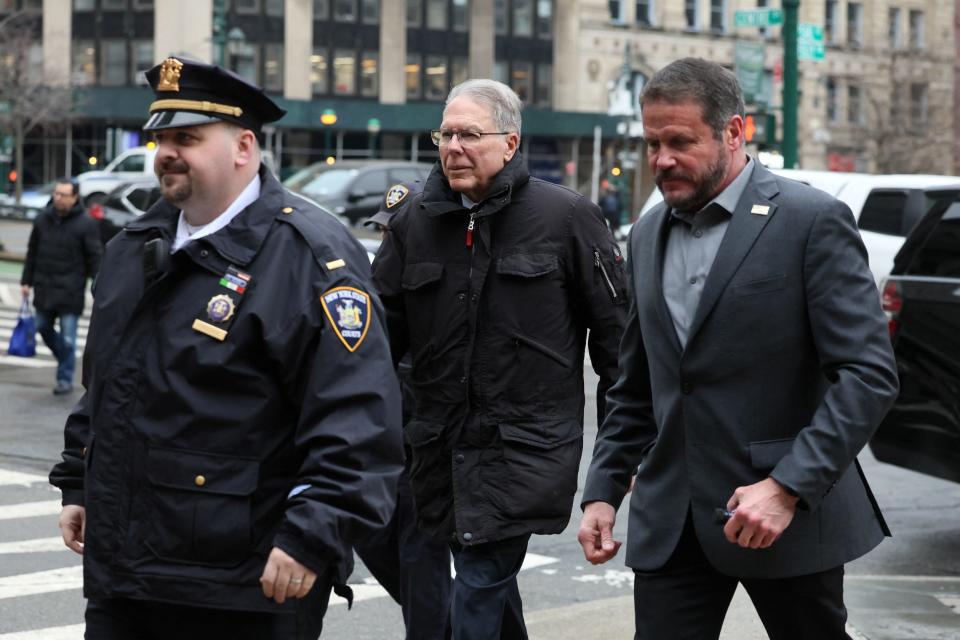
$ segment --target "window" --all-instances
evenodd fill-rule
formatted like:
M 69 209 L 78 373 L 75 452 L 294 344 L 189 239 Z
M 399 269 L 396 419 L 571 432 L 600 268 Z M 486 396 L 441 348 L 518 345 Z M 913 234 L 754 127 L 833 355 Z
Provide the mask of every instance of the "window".
M 74 0 L 73 7 L 74 11 L 95 11 L 95 0 Z M 15 8 L 15 4 L 14 0 L 7 0 L 6 2 L 0 3 L 4 5 L 3 7 L 4 11 L 11 11 Z
M 328 82 L 328 55 L 325 49 L 319 48 L 315 48 L 311 60 L 311 72 L 310 76 L 313 95 L 320 95 L 328 93 L 329 89 Z
M 263 88 L 268 91 L 279 92 L 283 92 L 283 67 L 284 45 L 281 43 L 269 43 L 264 45 L 264 65 Z
M 861 3 L 851 2 L 847 4 L 847 44 L 851 47 L 858 48 L 862 46 L 863 42 L 863 8 Z
M 442 100 L 446 97 L 448 89 L 447 80 L 447 63 L 445 57 L 433 55 L 427 55 L 424 70 L 424 97 L 429 100 Z
M 422 97 L 420 80 L 421 58 L 419 54 L 408 52 L 406 60 L 405 72 L 406 76 L 406 95 L 407 99 L 418 99 Z
M 453 31 L 466 32 L 469 30 L 469 0 L 453 0 L 452 5 L 452 11 L 451 20 Z
M 382 195 L 388 187 L 388 172 L 384 169 L 379 169 L 366 172 L 358 176 L 351 186 L 350 193 L 359 193 L 365 195 Z
M 252 83 L 256 84 L 260 84 L 259 75 L 259 48 L 249 43 L 243 43 L 235 46 L 230 52 L 231 66 L 234 71 L 243 78 Z
M 698 0 L 685 0 L 684 5 L 686 28 L 690 30 L 699 30 L 698 12 L 697 9 L 699 4 Z
M 532 63 L 528 62 L 514 61 L 512 67 L 511 80 L 510 85 L 524 104 L 528 104 L 532 101 L 533 95 L 532 91 L 533 85 Z
M 357 0 L 334 0 L 333 6 L 334 12 L 334 19 L 339 22 L 354 22 L 357 18 Z
M 550 107 L 552 99 L 552 64 L 537 64 L 536 85 L 536 97 L 535 101 L 538 106 Z
M 127 157 L 115 166 L 113 170 L 119 172 L 143 172 L 145 168 L 145 156 L 142 154 L 135 154 Z
M 909 15 L 910 43 L 910 47 L 915 50 L 919 50 L 923 49 L 925 45 L 924 40 L 924 16 L 923 11 L 917 10 L 910 10 Z
M 96 47 L 94 41 L 78 40 L 73 41 L 72 66 L 72 73 L 73 83 L 81 86 L 94 84 L 96 81 Z
M 714 32 L 722 33 L 726 31 L 726 0 L 711 0 L 710 5 L 710 30 Z
M 513 36 L 529 37 L 533 35 L 533 23 L 534 19 L 533 12 L 534 11 L 533 0 L 513 0 Z
M 379 24 L 379 0 L 361 0 L 361 16 L 363 24 Z
M 259 4 L 259 0 L 234 0 L 234 2 L 237 13 L 250 14 L 259 13 L 260 8 Z
M 624 4 L 626 0 L 608 0 L 608 3 L 611 21 L 615 23 L 625 23 L 625 8 Z
M 439 30 L 447 30 L 447 0 L 427 0 L 427 13 L 426 20 L 428 29 Z
M 133 0 L 133 8 L 136 10 L 149 10 L 154 8 L 154 0 Z
M 852 124 L 862 124 L 862 112 L 861 89 L 858 85 L 851 84 L 846 88 L 848 89 L 847 100 L 848 122 Z
M 131 70 L 134 84 L 141 85 L 147 84 L 144 72 L 148 70 L 154 66 L 154 51 L 153 40 L 137 40 L 132 42 L 132 51 L 133 53 Z
M 960 277 L 960 260 L 958 256 L 957 248 L 960 244 L 960 214 L 957 203 L 949 205 L 938 222 L 935 228 L 931 230 L 924 243 L 910 263 L 908 269 L 910 275 L 926 276 L 946 278 L 955 278 Z M 929 319 L 933 320 L 935 316 L 931 315 Z
M 899 49 L 903 47 L 901 24 L 900 26 L 901 12 L 900 8 L 892 7 L 888 8 L 889 32 L 889 44 L 892 49 Z
M 928 88 L 926 84 L 912 84 L 910 88 L 911 100 L 911 122 L 914 126 L 921 127 L 926 125 L 928 117 Z
M 904 120 L 907 115 L 905 107 L 905 88 L 898 84 L 892 88 L 891 94 L 891 122 L 896 128 L 902 126 Z
M 284 16 L 284 0 L 265 0 L 265 10 L 267 15 L 272 16 Z
M 128 61 L 126 40 L 103 40 L 100 44 L 100 71 L 99 84 L 107 86 L 127 85 Z
M 364 51 L 361 56 L 360 71 L 360 95 L 366 97 L 377 97 L 379 93 L 378 70 L 379 56 L 376 51 Z
M 858 221 L 858 227 L 863 230 L 890 235 L 903 236 L 903 219 L 906 206 L 907 194 L 901 191 L 872 191 L 865 200 Z
M 509 68 L 509 64 L 505 61 L 500 60 L 494 62 L 494 70 L 493 79 L 507 85 L 510 85 Z
M 354 95 L 356 92 L 355 80 L 356 58 L 354 50 L 348 49 L 336 49 L 334 53 L 333 62 L 333 87 L 335 95 Z
M 833 78 L 828 78 L 826 82 L 826 117 L 829 122 L 836 122 L 838 118 L 837 107 L 837 89 L 836 80 Z
M 101 0 L 101 9 L 104 11 L 122 11 L 126 9 L 126 0 Z
M 652 9 L 652 0 L 636 0 L 636 21 L 638 25 L 647 27 L 652 26 L 653 22 Z
M 329 0 L 313 0 L 313 18 L 316 20 L 327 20 L 329 17 Z
M 537 36 L 541 38 L 550 39 L 553 34 L 553 0 L 538 0 L 537 5 Z
M 469 70 L 468 59 L 464 57 L 454 57 L 451 61 L 451 80 L 450 78 L 451 87 L 455 86 L 469 79 Z
M 422 24 L 421 16 L 422 10 L 421 0 L 406 0 L 406 23 L 408 27 L 420 27 Z
M 494 29 L 496 35 L 507 35 L 508 31 L 508 19 L 507 15 L 508 11 L 507 4 L 507 0 L 494 0 Z
M 824 10 L 825 17 L 824 28 L 824 36 L 827 43 L 835 43 L 838 41 L 837 26 L 837 8 L 838 10 L 837 0 L 826 0 Z

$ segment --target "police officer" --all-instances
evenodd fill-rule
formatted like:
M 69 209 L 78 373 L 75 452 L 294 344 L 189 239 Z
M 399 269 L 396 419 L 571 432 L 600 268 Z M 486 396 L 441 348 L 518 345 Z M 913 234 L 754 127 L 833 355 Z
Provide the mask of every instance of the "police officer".
M 153 133 L 158 146 L 155 167 L 164 199 L 110 242 L 96 287 L 93 316 L 84 361 L 85 394 L 66 422 L 63 459 L 50 474 L 64 496 L 60 525 L 66 546 L 84 555 L 87 638 L 318 638 L 331 587 L 345 594 L 354 542 L 389 520 L 402 464 L 399 391 L 390 361 L 381 307 L 370 291 L 368 261 L 361 247 L 334 218 L 283 189 L 261 162 L 256 135 L 264 123 L 278 120 L 285 113 L 260 89 L 218 67 L 170 57 L 146 73 L 156 95 L 145 130 Z
M 388 526 L 356 547 L 357 554 L 380 584 L 402 608 L 407 640 L 442 640 L 450 637 L 449 610 L 451 588 L 450 553 L 446 541 L 429 535 L 417 528 L 408 465 L 399 479 L 396 510 Z M 385 193 L 378 211 L 364 222 L 365 226 L 375 227 L 383 238 L 392 216 L 404 208 L 423 187 L 419 181 L 392 185 Z M 400 361 L 398 368 L 403 396 L 403 418 L 405 424 L 413 412 L 413 394 L 409 382 L 410 360 L 408 355 Z

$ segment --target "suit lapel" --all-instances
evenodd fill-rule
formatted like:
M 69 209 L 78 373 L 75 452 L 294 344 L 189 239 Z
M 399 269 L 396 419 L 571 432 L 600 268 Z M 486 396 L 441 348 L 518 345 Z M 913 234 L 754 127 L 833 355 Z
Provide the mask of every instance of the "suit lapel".
M 653 305 L 664 332 L 668 340 L 678 354 L 682 351 L 678 337 L 663 294 L 663 260 L 670 226 L 669 217 L 669 208 L 663 203 L 658 209 L 647 214 L 656 217 L 652 221 L 653 233 L 653 249 L 635 253 L 646 257 L 641 266 L 642 270 L 635 271 L 635 277 L 640 278 L 647 274 L 654 274 L 647 293 L 650 297 L 648 303 Z
M 754 244 L 763 229 L 776 212 L 777 205 L 770 200 L 780 191 L 772 174 L 758 164 L 754 168 L 754 172 L 736 207 L 707 278 L 703 292 L 690 327 L 687 344 L 689 345 L 713 308 L 732 277 Z M 767 207 L 765 214 L 752 211 L 763 211 L 762 207 Z

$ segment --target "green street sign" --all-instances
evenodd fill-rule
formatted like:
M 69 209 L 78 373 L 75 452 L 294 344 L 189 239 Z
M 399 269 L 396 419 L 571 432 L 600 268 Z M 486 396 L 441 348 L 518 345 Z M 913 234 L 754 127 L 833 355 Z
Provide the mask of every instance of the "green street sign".
M 819 61 L 825 59 L 825 49 L 823 29 L 821 26 L 807 23 L 799 23 L 797 30 L 797 54 L 799 60 L 808 60 Z
M 782 9 L 763 8 L 748 10 L 739 10 L 734 13 L 734 23 L 735 27 L 761 27 L 781 25 L 783 22 L 783 13 Z

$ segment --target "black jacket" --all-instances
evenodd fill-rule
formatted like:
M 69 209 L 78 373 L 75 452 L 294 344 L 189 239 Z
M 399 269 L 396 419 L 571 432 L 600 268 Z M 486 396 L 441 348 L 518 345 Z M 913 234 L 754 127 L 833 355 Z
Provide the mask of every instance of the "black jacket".
M 396 481 L 402 466 L 400 399 L 379 302 L 369 292 L 369 261 L 363 249 L 334 218 L 286 191 L 264 171 L 261 196 L 226 227 L 169 255 L 179 211 L 162 201 L 108 243 L 104 270 L 97 282 L 94 310 L 84 360 L 85 394 L 67 421 L 63 459 L 52 471 L 51 482 L 62 489 L 64 504 L 86 505 L 85 596 L 95 598 L 126 597 L 230 609 L 275 611 L 284 608 L 263 596 L 258 581 L 271 547 L 277 546 L 318 573 L 332 570 L 335 580 L 345 581 L 352 558 L 351 543 L 390 520 L 395 502 Z
M 468 211 L 436 166 L 422 192 L 391 220 L 388 234 L 374 264 L 374 281 L 386 308 L 394 358 L 411 351 L 415 411 L 404 432 L 412 453 L 411 477 L 421 528 L 438 536 L 455 536 L 462 544 L 474 544 L 530 533 L 560 533 L 570 516 L 582 446 L 584 395 L 582 368 L 588 328 L 592 364 L 599 376 L 597 415 L 604 415 L 604 393 L 617 376 L 617 352 L 626 314 L 624 270 L 620 254 L 596 207 L 574 191 L 529 176 L 518 155 L 496 176 L 487 198 Z
M 94 277 L 98 272 L 102 251 L 97 222 L 86 214 L 84 208 L 78 203 L 64 216 L 60 216 L 50 204 L 35 220 L 28 243 L 28 248 L 20 283 L 34 287 L 34 305 L 37 310 L 81 315 L 84 307 L 86 279 Z

